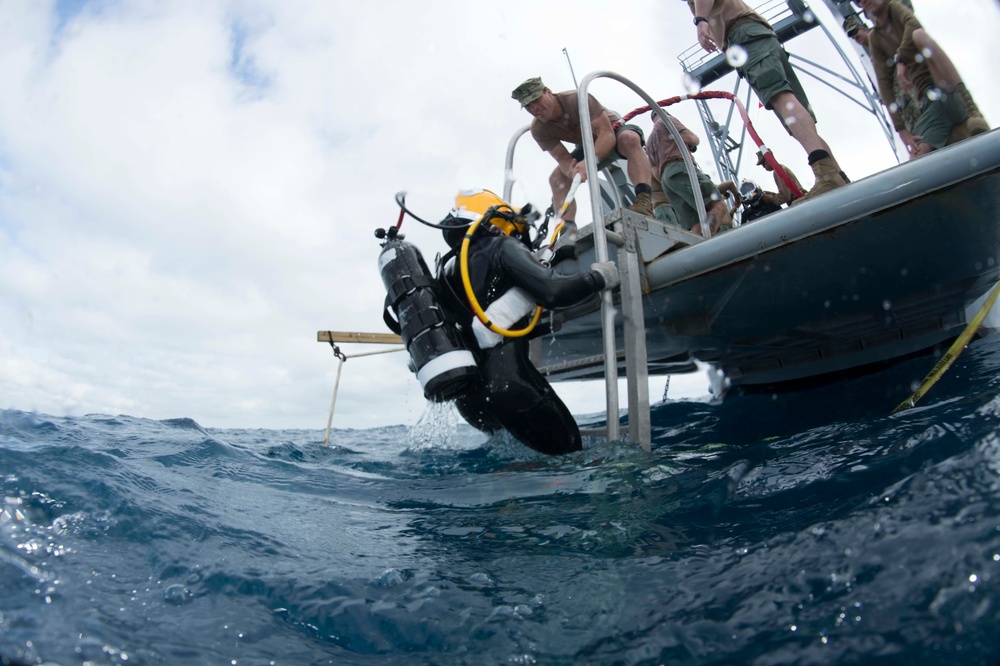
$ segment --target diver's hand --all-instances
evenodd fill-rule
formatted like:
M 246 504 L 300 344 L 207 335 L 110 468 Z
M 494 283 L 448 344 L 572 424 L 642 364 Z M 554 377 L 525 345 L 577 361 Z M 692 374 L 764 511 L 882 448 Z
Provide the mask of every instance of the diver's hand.
M 619 272 L 614 262 L 609 261 L 592 264 L 591 269 L 602 277 L 604 284 L 603 289 L 613 289 L 619 286 L 621 282 Z

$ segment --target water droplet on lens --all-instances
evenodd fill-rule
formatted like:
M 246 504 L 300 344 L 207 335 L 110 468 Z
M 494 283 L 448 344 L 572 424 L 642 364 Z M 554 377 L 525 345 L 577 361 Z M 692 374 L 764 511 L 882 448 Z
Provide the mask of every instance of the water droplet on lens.
M 688 94 L 695 94 L 701 91 L 701 85 L 699 80 L 691 75 L 686 73 L 684 76 L 682 81 L 683 87 Z
M 746 49 L 739 45 L 732 45 L 726 52 L 726 57 L 728 64 L 735 68 L 739 68 L 746 64 L 748 57 Z

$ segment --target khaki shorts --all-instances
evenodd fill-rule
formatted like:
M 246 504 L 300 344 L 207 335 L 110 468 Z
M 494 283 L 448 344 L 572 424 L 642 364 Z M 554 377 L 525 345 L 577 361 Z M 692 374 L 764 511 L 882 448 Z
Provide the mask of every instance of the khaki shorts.
M 936 95 L 933 100 L 928 97 L 926 90 L 918 102 L 921 112 L 915 123 L 912 131 L 913 135 L 922 137 L 918 142 L 930 145 L 933 149 L 939 149 L 947 145 L 948 138 L 954 126 L 964 121 L 967 115 L 965 106 L 961 98 L 957 93 Z
M 645 146 L 645 139 L 643 130 L 638 125 L 624 124 L 615 129 L 615 137 L 617 138 L 622 131 L 629 130 L 636 132 L 639 136 L 641 146 Z M 598 163 L 598 169 L 601 170 L 607 167 L 611 164 L 622 158 L 614 148 L 611 153 L 605 158 Z M 570 153 L 574 160 L 580 161 L 584 160 L 583 147 L 579 145 Z
M 738 45 L 746 51 L 747 59 L 745 64 L 737 71 L 749 84 L 767 109 L 774 111 L 769 101 L 776 95 L 782 92 L 792 92 L 816 122 L 816 118 L 805 92 L 789 62 L 787 53 L 773 32 L 767 27 L 755 21 L 744 21 L 730 30 L 728 47 Z M 788 130 L 784 122 L 781 124 Z

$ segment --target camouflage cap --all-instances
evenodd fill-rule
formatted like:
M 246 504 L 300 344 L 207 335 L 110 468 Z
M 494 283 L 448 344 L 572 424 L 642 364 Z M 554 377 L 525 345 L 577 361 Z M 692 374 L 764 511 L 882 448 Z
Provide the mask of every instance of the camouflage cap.
M 513 99 L 518 101 L 522 107 L 526 106 L 541 97 L 546 88 L 540 77 L 535 77 L 527 80 L 514 89 L 511 95 Z
M 849 37 L 853 37 L 854 33 L 860 28 L 865 27 L 856 14 L 851 14 L 844 19 L 843 28 Z
M 764 164 L 765 162 L 765 157 L 764 153 L 760 150 L 758 150 L 756 154 L 757 154 L 757 160 L 756 164 L 759 166 Z

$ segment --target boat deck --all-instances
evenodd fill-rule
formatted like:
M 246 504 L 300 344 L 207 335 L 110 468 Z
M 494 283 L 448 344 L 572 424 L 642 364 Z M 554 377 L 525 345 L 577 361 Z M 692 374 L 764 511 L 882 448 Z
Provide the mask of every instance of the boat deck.
M 706 240 L 620 209 L 610 214 L 605 223 L 633 232 L 640 260 L 649 373 L 677 373 L 695 370 L 694 359 L 720 368 L 734 385 L 769 384 L 829 373 L 904 356 L 955 337 L 971 316 L 967 310 L 1000 279 L 1000 130 L 995 130 L 905 163 Z M 534 348 L 538 364 L 554 381 L 603 376 L 602 339 L 598 300 L 553 314 Z M 586 267 L 595 257 L 588 226 L 578 240 L 579 264 Z M 620 312 L 615 320 L 621 349 L 622 322 Z

